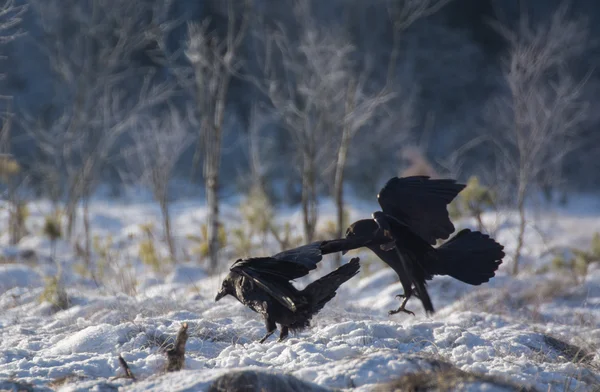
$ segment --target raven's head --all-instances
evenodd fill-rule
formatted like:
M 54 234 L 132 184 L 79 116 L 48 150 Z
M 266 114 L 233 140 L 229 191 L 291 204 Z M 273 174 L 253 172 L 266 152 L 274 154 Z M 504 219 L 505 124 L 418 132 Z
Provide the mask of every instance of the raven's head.
M 346 238 L 361 237 L 371 237 L 375 236 L 379 227 L 377 223 L 372 219 L 363 219 L 353 223 L 347 228 L 346 233 Z M 348 252 L 343 250 L 342 254 L 346 254 Z
M 232 279 L 230 275 L 231 274 L 228 274 L 223 281 L 220 289 L 215 298 L 215 302 L 220 300 L 222 298 L 229 294 L 233 294 L 235 289 L 234 288 L 233 280 Z

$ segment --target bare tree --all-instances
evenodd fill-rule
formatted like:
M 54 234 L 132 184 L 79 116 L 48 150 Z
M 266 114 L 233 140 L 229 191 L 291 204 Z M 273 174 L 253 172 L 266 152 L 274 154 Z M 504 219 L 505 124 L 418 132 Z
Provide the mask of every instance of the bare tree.
M 356 134 L 367 125 L 373 125 L 374 118 L 382 107 L 384 105 L 394 97 L 394 94 L 386 92 L 385 89 L 375 94 L 369 94 L 364 91 L 363 86 L 364 81 L 360 81 L 350 75 L 347 81 L 346 99 L 343 108 L 343 112 L 339 121 L 335 128 L 341 134 L 337 137 L 338 143 L 334 169 L 334 182 L 333 190 L 336 209 L 336 218 L 337 237 L 342 238 L 347 224 L 344 220 L 345 215 L 344 194 L 344 182 L 345 178 L 344 173 L 346 166 L 348 153 L 352 142 Z M 341 255 L 337 253 L 337 264 L 341 263 Z
M 219 220 L 219 178 L 221 155 L 221 145 L 224 121 L 230 82 L 233 76 L 240 67 L 240 48 L 246 34 L 250 16 L 250 2 L 246 0 L 241 4 L 232 0 L 227 0 L 227 30 L 224 37 L 219 36 L 211 27 L 209 19 L 200 24 L 191 24 L 188 30 L 189 38 L 187 44 L 186 55 L 191 63 L 195 92 L 194 96 L 197 106 L 197 114 L 200 120 L 198 143 L 194 157 L 194 167 L 198 165 L 201 155 L 203 160 L 203 174 L 208 212 L 207 221 L 210 267 L 214 271 L 218 264 L 219 240 L 218 236 Z
M 0 45 L 10 42 L 24 34 L 24 31 L 18 27 L 22 21 L 24 15 L 28 9 L 28 4 L 17 5 L 15 0 L 0 0 Z M 3 98 L 11 98 L 6 96 L 0 96 Z
M 143 118 L 132 133 L 134 144 L 132 154 L 128 154 L 133 167 L 133 171 L 143 184 L 148 186 L 152 191 L 154 198 L 159 205 L 161 211 L 164 233 L 172 263 L 177 261 L 177 252 L 171 228 L 169 186 L 173 171 L 183 152 L 191 141 L 191 136 L 188 131 L 189 122 L 179 110 L 171 106 L 166 114 L 155 117 Z
M 392 38 L 392 45 L 388 67 L 387 80 L 390 81 L 394 79 L 394 75 L 400 53 L 400 42 L 403 32 L 407 29 L 414 23 L 420 19 L 431 15 L 437 12 L 452 0 L 403 0 L 399 1 L 393 0 L 386 0 L 388 3 L 388 8 L 392 24 L 393 37 Z
M 302 184 L 302 202 L 304 237 L 306 241 L 312 241 L 318 220 L 317 186 L 325 166 L 329 165 L 332 150 L 334 146 L 335 128 L 344 122 L 347 83 L 351 74 L 351 57 L 353 49 L 340 28 L 328 28 L 318 25 L 311 15 L 308 1 L 298 1 L 294 10 L 299 27 L 299 38 L 295 39 L 290 30 L 280 24 L 275 30 L 265 29 L 261 37 L 264 44 L 265 58 L 262 66 L 265 80 L 263 88 L 285 128 L 290 134 L 295 146 Z
M 492 100 L 487 115 L 491 127 L 498 127 L 491 136 L 499 152 L 499 174 L 509 179 L 517 189 L 515 201 L 519 216 L 518 238 L 514 257 L 513 274 L 518 273 L 527 219 L 525 204 L 532 192 L 541 182 L 556 181 L 560 175 L 565 157 L 580 146 L 579 135 L 588 116 L 589 103 L 585 101 L 584 92 L 588 76 L 576 81 L 570 66 L 572 60 L 583 53 L 588 42 L 586 21 L 570 19 L 567 14 L 568 8 L 562 5 L 547 22 L 533 25 L 526 14 L 522 14 L 517 27 L 512 30 L 503 26 L 496 26 L 511 46 L 504 65 L 504 75 L 506 83 L 506 93 Z
M 13 123 L 12 102 L 12 96 L 1 94 L 0 99 L 7 101 L 6 109 L 0 118 L 0 175 L 5 182 L 8 188 L 8 193 L 7 197 L 11 206 L 9 212 L 9 222 L 10 235 L 9 240 L 11 245 L 15 245 L 21 238 L 25 232 L 23 225 L 23 201 L 17 196 L 17 190 L 19 183 L 15 177 L 19 174 L 20 168 L 17 162 L 12 155 L 11 146 L 12 140 L 11 135 L 11 131 Z M 14 0 L 3 0 L 0 6 L 0 45 L 10 42 L 24 34 L 24 33 L 19 27 L 23 16 L 28 9 L 28 5 L 17 5 Z M 0 59 L 4 59 L 4 56 L 0 56 Z M 5 75 L 0 75 L 1 79 Z
M 251 183 L 250 185 L 252 189 L 258 189 L 264 192 L 265 182 L 265 178 L 273 163 L 265 159 L 265 155 L 269 154 L 272 149 L 272 141 L 264 136 L 264 131 L 267 126 L 274 121 L 274 116 L 267 111 L 267 109 L 255 104 L 251 109 L 247 131 L 247 137 Z
M 115 144 L 133 125 L 137 117 L 164 102 L 171 94 L 171 89 L 166 82 L 158 82 L 153 68 L 136 62 L 136 56 L 141 56 L 148 49 L 156 46 L 155 38 L 149 32 L 156 17 L 164 12 L 162 2 L 133 1 L 116 5 L 102 0 L 83 2 L 76 0 L 31 0 L 30 4 L 40 22 L 42 33 L 39 44 L 49 61 L 54 78 L 55 100 L 52 104 L 52 109 L 42 115 L 25 115 L 25 125 L 49 166 L 42 170 L 63 173 L 60 181 L 66 185 L 67 236 L 72 237 L 78 205 L 82 201 L 86 261 L 89 265 L 91 248 L 88 201 L 98 182 L 100 173 L 113 153 Z

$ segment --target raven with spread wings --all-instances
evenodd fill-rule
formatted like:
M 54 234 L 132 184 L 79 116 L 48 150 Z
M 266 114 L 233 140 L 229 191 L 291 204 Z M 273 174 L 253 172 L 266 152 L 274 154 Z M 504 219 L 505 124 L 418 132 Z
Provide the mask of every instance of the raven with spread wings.
M 230 294 L 243 304 L 264 317 L 267 333 L 259 342 L 262 343 L 275 332 L 278 323 L 281 327 L 279 341 L 285 339 L 290 331 L 295 332 L 308 327 L 312 317 L 320 311 L 336 294 L 336 289 L 359 272 L 359 258 L 354 258 L 334 271 L 311 283 L 302 290 L 296 289 L 289 281 L 305 276 L 316 268 L 323 255 L 342 251 L 346 251 L 364 246 L 364 241 L 360 236 L 353 239 L 343 239 L 315 242 L 279 253 L 270 257 L 260 257 L 236 260 L 230 268 L 215 299 L 217 301 Z
M 503 246 L 485 234 L 467 229 L 462 230 L 438 248 L 433 247 L 438 239 L 446 240 L 455 229 L 449 218 L 447 206 L 466 186 L 451 179 L 431 179 L 426 176 L 414 176 L 402 178 L 396 177 L 389 180 L 377 196 L 382 211 L 373 212 L 372 219 L 359 220 L 350 225 L 346 232 L 346 239 L 354 238 L 361 241 L 396 272 L 402 285 L 404 293 L 397 296 L 404 299 L 399 308 L 388 313 L 392 314 L 403 312 L 415 315 L 404 307 L 412 294 L 420 299 L 427 313 L 434 313 L 434 308 L 426 288 L 426 281 L 432 279 L 434 275 L 447 275 L 472 285 L 477 285 L 489 281 L 495 274 L 504 257 Z M 371 237 L 371 241 L 364 240 Z

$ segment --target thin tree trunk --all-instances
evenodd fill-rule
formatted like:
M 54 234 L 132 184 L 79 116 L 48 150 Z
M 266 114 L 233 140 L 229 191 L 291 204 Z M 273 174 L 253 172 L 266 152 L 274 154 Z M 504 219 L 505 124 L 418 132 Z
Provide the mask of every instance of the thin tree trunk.
M 317 210 L 318 206 L 315 174 L 313 169 L 309 178 L 310 194 L 310 209 L 309 207 L 310 215 L 309 219 L 310 223 L 310 241 L 313 241 L 315 235 L 318 216 L 318 212 Z
M 84 252 L 85 250 L 84 258 L 85 264 L 88 270 L 91 271 L 91 253 L 92 249 L 91 232 L 91 226 L 89 218 L 89 202 L 88 198 L 84 198 L 83 203 L 83 213 L 84 235 Z
M 303 215 L 303 221 L 304 237 L 306 242 L 310 242 L 312 239 L 312 234 L 310 228 L 309 205 L 309 183 L 307 170 L 305 168 L 302 175 L 302 183 L 301 200 Z M 304 165 L 308 164 L 305 161 Z
M 517 245 L 515 251 L 514 261 L 512 274 L 517 276 L 519 269 L 519 264 L 521 256 L 523 246 L 524 242 L 524 236 L 526 224 L 525 197 L 525 190 L 523 186 L 519 186 L 517 206 L 519 215 L 519 229 L 518 234 Z
M 341 239 L 344 235 L 345 228 L 344 213 L 344 194 L 343 190 L 344 180 L 344 170 L 346 162 L 349 141 L 348 132 L 344 131 L 341 144 L 338 153 L 334 183 L 334 189 L 337 219 L 336 228 L 337 230 L 336 237 Z M 337 266 L 341 265 L 341 254 L 337 252 L 335 259 Z
M 317 220 L 317 210 L 316 189 L 314 167 L 314 159 L 311 153 L 305 152 L 303 160 L 302 187 L 302 204 L 305 241 L 312 242 L 314 237 Z
M 20 226 L 21 222 L 19 218 L 19 212 L 20 203 L 17 201 L 15 188 L 13 184 L 13 180 L 9 178 L 9 196 L 10 204 L 9 215 L 9 227 L 10 233 L 9 242 L 12 246 L 16 245 L 20 240 L 21 227 Z
M 66 235 L 67 239 L 71 239 L 73 234 L 77 213 L 77 207 L 78 201 L 76 197 L 70 196 L 67 202 L 65 214 L 67 218 Z
M 342 238 L 344 235 L 346 221 L 344 221 L 344 194 L 343 190 L 344 180 L 344 173 L 348 151 L 351 139 L 351 132 L 348 124 L 344 122 L 342 133 L 339 150 L 338 150 L 334 182 L 334 193 L 337 217 L 337 223 L 336 227 L 337 231 L 337 238 Z M 349 87 L 347 92 L 345 112 L 347 116 L 354 108 L 355 84 L 352 82 Z M 335 253 L 335 262 L 336 266 L 341 266 L 341 253 Z
M 214 121 L 204 135 L 205 147 L 204 154 L 205 152 L 204 170 L 207 211 L 207 229 L 209 260 L 209 267 L 212 272 L 216 272 L 218 265 L 218 255 L 220 246 L 219 239 L 219 200 L 218 196 L 219 186 L 219 173 L 221 154 L 221 128 L 222 114 L 215 113 Z M 217 101 L 216 110 L 224 110 L 224 106 L 221 106 Z
M 208 211 L 207 218 L 207 230 L 210 268 L 212 272 L 216 271 L 218 264 L 219 238 L 218 232 L 219 226 L 218 218 L 219 216 L 218 189 L 218 177 L 217 173 L 211 173 L 207 176 L 206 183 L 206 199 Z
M 160 203 L 161 212 L 165 234 L 165 238 L 168 246 L 170 258 L 172 263 L 177 263 L 176 255 L 176 251 L 171 229 L 170 214 L 168 202 L 168 197 L 165 193 L 160 199 L 159 205 Z

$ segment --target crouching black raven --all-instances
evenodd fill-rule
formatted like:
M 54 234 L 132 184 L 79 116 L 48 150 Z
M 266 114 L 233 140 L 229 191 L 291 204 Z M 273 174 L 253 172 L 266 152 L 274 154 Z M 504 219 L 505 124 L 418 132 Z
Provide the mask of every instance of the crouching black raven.
M 282 252 L 270 257 L 261 257 L 237 260 L 230 268 L 215 299 L 217 301 L 230 294 L 243 304 L 264 317 L 267 333 L 259 342 L 263 343 L 277 328 L 276 324 L 280 324 L 281 328 L 279 342 L 287 337 L 290 330 L 296 332 L 308 327 L 312 317 L 320 311 L 328 301 L 335 297 L 337 288 L 359 272 L 359 258 L 354 258 L 334 271 L 311 283 L 302 290 L 296 289 L 289 281 L 306 275 L 318 265 L 323 255 L 357 248 L 365 245 L 361 238 L 316 242 Z
M 420 299 L 427 313 L 434 313 L 434 308 L 426 288 L 426 280 L 431 280 L 434 275 L 448 275 L 471 285 L 477 285 L 489 281 L 495 274 L 504 256 L 503 247 L 487 235 L 466 229 L 461 231 L 438 248 L 432 247 L 438 239 L 447 239 L 455 229 L 449 218 L 447 206 L 465 186 L 450 179 L 430 179 L 426 175 L 401 178 L 395 177 L 389 180 L 377 196 L 382 211 L 373 212 L 373 219 L 363 219 L 351 224 L 346 232 L 346 238 L 355 238 L 365 242 L 365 245 L 396 272 L 405 292 L 397 297 L 405 298 L 399 308 L 388 313 L 393 314 L 401 312 L 415 314 L 405 308 L 408 299 L 413 295 Z M 371 238 L 370 242 L 364 238 Z

